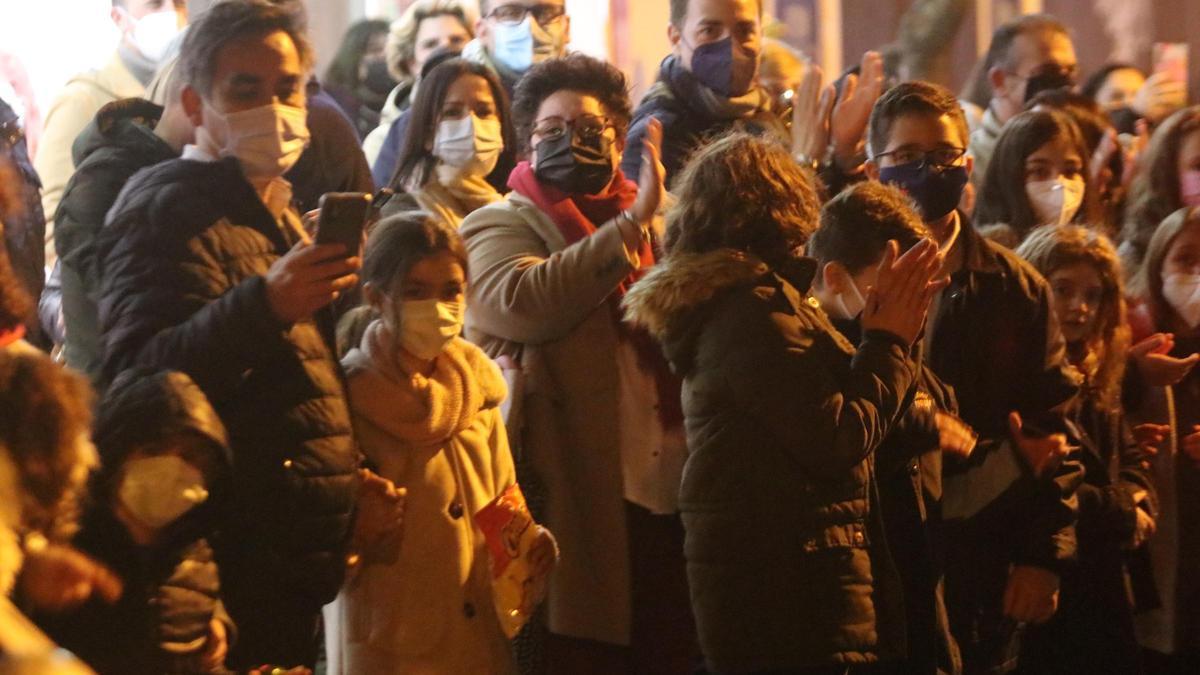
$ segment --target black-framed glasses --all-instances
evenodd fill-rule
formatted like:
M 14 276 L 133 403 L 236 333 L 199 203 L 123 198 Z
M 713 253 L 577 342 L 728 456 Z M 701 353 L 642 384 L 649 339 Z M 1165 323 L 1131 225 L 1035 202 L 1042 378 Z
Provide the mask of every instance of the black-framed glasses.
M 544 140 L 557 140 L 573 129 L 583 140 L 591 140 L 597 138 L 614 125 L 605 117 L 588 114 L 584 114 L 571 121 L 556 116 L 544 118 L 536 123 L 533 132 Z
M 488 16 L 501 23 L 513 25 L 520 24 L 524 19 L 526 15 L 532 15 L 537 23 L 544 26 L 560 20 L 565 14 L 565 6 L 553 4 L 540 4 L 529 6 L 518 4 L 503 4 L 492 9 Z
M 940 168 L 944 168 L 956 166 L 966 153 L 967 148 L 947 147 L 926 151 L 916 149 L 904 148 L 879 154 L 873 158 L 877 161 L 885 157 L 891 159 L 893 165 L 906 165 L 916 163 L 923 167 L 927 165 Z

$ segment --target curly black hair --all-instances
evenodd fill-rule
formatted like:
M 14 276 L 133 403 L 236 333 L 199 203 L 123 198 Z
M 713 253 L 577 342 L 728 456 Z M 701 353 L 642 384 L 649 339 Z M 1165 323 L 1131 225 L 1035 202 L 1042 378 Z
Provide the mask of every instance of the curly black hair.
M 624 139 L 632 117 L 632 112 L 627 79 L 623 73 L 611 64 L 579 53 L 574 53 L 564 57 L 545 61 L 531 68 L 518 83 L 514 92 L 513 105 L 513 118 L 522 152 L 530 150 L 529 143 L 540 106 L 548 98 L 556 92 L 566 90 L 592 96 L 598 100 L 614 128 L 617 138 Z

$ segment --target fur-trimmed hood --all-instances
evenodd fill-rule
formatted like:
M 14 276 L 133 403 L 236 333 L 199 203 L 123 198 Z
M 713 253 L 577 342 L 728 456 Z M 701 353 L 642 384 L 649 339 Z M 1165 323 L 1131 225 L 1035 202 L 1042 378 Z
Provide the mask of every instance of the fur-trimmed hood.
M 689 369 L 694 343 L 703 319 L 698 310 L 721 292 L 738 286 L 755 285 L 766 275 L 778 274 L 802 292 L 808 289 L 815 271 L 815 263 L 807 259 L 794 260 L 795 269 L 777 270 L 751 254 L 731 249 L 720 249 L 700 254 L 672 254 L 650 271 L 629 290 L 622 303 L 627 321 L 646 330 L 659 342 L 677 374 L 685 375 Z

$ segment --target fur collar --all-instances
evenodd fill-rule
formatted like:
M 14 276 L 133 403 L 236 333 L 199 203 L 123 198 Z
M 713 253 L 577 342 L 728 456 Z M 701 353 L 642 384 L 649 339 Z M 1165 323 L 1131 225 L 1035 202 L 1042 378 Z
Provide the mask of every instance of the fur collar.
M 682 254 L 670 255 L 633 286 L 623 299 L 626 320 L 644 328 L 658 340 L 662 341 L 672 320 L 709 300 L 721 290 L 750 283 L 771 271 L 768 265 L 752 255 L 729 249 L 722 249 L 701 254 Z

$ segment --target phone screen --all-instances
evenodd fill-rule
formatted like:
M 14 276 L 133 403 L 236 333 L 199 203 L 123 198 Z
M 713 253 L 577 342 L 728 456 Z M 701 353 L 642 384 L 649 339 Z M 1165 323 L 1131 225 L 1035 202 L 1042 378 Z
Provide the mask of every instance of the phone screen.
M 1189 49 L 1188 43 L 1154 43 L 1153 52 L 1154 74 L 1165 73 L 1170 80 L 1184 84 L 1188 83 Z

